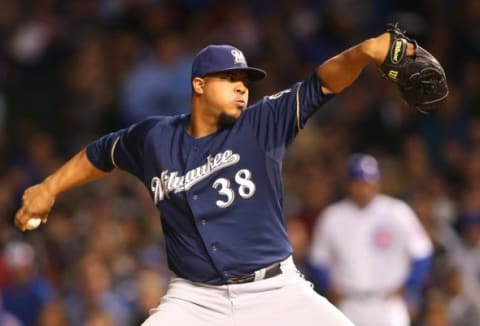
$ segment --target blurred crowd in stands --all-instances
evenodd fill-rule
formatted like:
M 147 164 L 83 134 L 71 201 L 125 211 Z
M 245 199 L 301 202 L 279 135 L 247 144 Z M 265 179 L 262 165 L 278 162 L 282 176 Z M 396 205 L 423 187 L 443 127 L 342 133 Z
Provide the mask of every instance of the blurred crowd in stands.
M 190 97 L 190 64 L 195 53 L 209 43 L 229 43 L 241 48 L 251 64 L 268 70 L 269 78 L 252 86 L 251 102 L 279 91 L 302 79 L 323 60 L 366 38 L 383 32 L 386 23 L 396 21 L 441 61 L 447 72 L 451 94 L 447 103 L 435 114 L 425 115 L 405 106 L 394 86 L 382 78 L 374 65 L 369 66 L 354 85 L 328 103 L 310 122 L 291 147 L 284 165 L 285 185 L 285 215 L 298 266 L 305 263 L 310 243 L 311 230 L 323 208 L 341 195 L 346 158 L 353 152 L 361 151 L 376 155 L 382 167 L 384 192 L 408 201 L 428 231 L 435 245 L 434 265 L 421 304 L 411 308 L 415 326 L 480 326 L 480 0 L 257 0 L 247 1 L 181 0 L 0 0 L 0 325 L 138 325 L 158 303 L 170 276 L 164 254 L 160 219 L 143 186 L 131 176 L 117 171 L 104 180 L 67 192 L 59 197 L 47 224 L 32 232 L 22 233 L 14 228 L 13 217 L 21 202 L 21 194 L 27 186 L 40 181 L 76 152 L 99 136 L 154 114 L 188 113 Z

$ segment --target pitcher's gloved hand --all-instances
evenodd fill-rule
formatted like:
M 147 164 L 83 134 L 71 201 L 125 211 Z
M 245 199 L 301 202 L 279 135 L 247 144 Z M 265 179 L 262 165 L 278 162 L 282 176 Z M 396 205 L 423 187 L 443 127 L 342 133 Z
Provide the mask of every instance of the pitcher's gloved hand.
M 391 35 L 388 53 L 383 63 L 379 66 L 385 77 L 397 85 L 403 99 L 411 106 L 416 108 L 423 113 L 427 113 L 433 110 L 448 97 L 449 92 L 445 72 L 441 65 L 435 57 L 426 50 L 418 45 L 417 41 L 405 35 L 405 32 L 400 30 L 396 24 L 390 24 L 387 30 Z M 415 48 L 415 53 L 411 56 L 406 54 L 407 44 L 412 43 Z

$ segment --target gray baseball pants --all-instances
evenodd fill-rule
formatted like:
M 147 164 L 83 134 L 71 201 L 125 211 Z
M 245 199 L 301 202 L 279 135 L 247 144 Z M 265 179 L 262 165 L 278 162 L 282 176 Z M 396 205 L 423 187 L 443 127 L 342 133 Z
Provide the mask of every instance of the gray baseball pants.
M 143 324 L 143 326 L 171 325 L 178 326 L 271 326 L 354 326 L 351 322 L 335 307 L 327 300 L 315 292 L 310 285 L 297 270 L 291 257 L 281 263 L 282 273 L 274 277 L 248 283 L 216 286 L 193 282 L 175 276 L 170 282 L 169 287 L 159 306 L 151 310 L 151 315 Z

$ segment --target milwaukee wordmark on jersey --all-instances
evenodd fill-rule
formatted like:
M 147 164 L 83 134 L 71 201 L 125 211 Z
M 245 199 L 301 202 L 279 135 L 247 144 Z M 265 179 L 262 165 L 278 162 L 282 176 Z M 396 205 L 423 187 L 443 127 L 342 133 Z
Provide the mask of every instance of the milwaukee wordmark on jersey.
M 230 150 L 226 150 L 225 152 L 216 154 L 215 156 L 207 156 L 206 163 L 189 171 L 184 175 L 179 175 L 178 171 L 169 172 L 168 170 L 162 171 L 160 177 L 153 177 L 151 183 L 151 189 L 153 193 L 154 202 L 156 203 L 161 200 L 171 192 L 187 191 L 195 184 L 221 169 L 235 164 L 239 162 L 240 156 L 234 153 Z

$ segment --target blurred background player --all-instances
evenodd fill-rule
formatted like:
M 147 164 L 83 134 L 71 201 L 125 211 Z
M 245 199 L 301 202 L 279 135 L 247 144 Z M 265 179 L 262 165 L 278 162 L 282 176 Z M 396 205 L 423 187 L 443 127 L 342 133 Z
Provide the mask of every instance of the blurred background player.
M 364 154 L 355 154 L 349 159 L 345 198 L 327 207 L 319 217 L 314 233 L 309 262 L 314 266 L 313 279 L 318 290 L 325 293 L 357 326 L 405 326 L 410 324 L 406 297 L 417 303 L 431 264 L 432 244 L 412 209 L 402 201 L 380 193 L 380 172 L 378 163 L 374 157 Z

